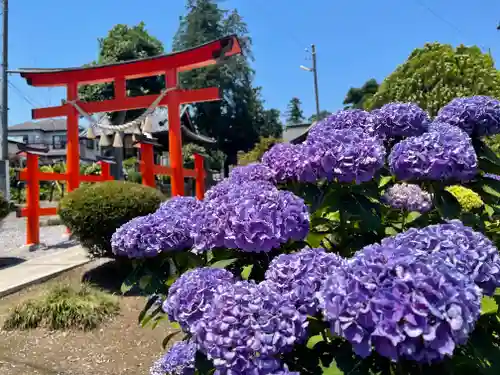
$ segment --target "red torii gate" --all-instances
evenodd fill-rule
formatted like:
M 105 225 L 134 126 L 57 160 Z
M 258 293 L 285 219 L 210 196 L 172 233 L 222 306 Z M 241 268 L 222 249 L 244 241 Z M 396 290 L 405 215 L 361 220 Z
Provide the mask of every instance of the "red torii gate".
M 223 62 L 226 58 L 241 53 L 241 47 L 236 35 L 231 35 L 194 48 L 170 54 L 119 63 L 81 68 L 49 69 L 22 69 L 18 71 L 30 86 L 41 87 L 65 86 L 67 91 L 67 101 L 60 106 L 32 109 L 32 119 L 40 119 L 67 116 L 67 172 L 65 178 L 68 183 L 68 192 L 78 188 L 81 178 L 79 172 L 80 155 L 79 150 L 79 112 L 70 102 L 75 101 L 79 107 L 89 114 L 147 108 L 157 99 L 157 95 L 129 97 L 126 92 L 126 80 L 152 76 L 165 75 L 167 93 L 160 102 L 158 106 L 168 106 L 170 167 L 168 171 L 172 178 L 172 196 L 184 195 L 184 178 L 180 121 L 180 105 L 190 103 L 220 100 L 219 88 L 207 88 L 195 90 L 179 89 L 178 78 L 179 73 Z M 108 83 L 113 82 L 115 99 L 93 102 L 83 102 L 78 99 L 78 86 L 86 84 Z M 38 217 L 33 217 L 39 210 L 27 209 L 28 221 L 38 221 Z M 38 232 L 31 237 L 28 232 L 27 244 L 39 244 Z

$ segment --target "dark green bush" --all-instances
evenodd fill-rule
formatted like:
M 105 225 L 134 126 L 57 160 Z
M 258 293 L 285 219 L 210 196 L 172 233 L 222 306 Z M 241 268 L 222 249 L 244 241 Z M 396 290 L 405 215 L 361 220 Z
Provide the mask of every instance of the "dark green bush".
M 83 186 L 64 197 L 59 204 L 59 214 L 64 224 L 70 228 L 71 232 L 92 255 L 98 257 L 112 257 L 110 240 L 115 230 L 135 217 L 147 215 L 157 210 L 164 197 L 158 190 L 134 183 L 122 181 L 110 181 L 91 185 Z
M 0 221 L 6 217 L 10 211 L 10 206 L 9 202 L 5 199 L 2 193 L 0 191 Z

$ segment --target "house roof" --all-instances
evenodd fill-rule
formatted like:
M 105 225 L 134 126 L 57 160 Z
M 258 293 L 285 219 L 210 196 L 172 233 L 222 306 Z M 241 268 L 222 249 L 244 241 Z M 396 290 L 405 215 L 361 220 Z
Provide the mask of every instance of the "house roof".
M 284 127 L 287 128 L 298 128 L 307 127 L 307 128 L 312 124 L 310 123 L 298 123 L 296 124 L 288 124 Z
M 289 143 L 296 144 L 304 142 L 307 137 L 309 131 L 316 123 L 316 121 L 312 123 L 307 123 L 297 124 L 285 127 L 285 132 L 287 128 L 303 128 L 304 130 L 300 135 L 290 140 L 289 139 Z
M 57 119 L 46 119 L 38 121 L 29 121 L 11 126 L 8 129 L 9 132 L 14 131 L 36 131 L 36 130 L 45 132 L 66 131 L 67 128 L 66 123 L 66 119 L 62 118 Z

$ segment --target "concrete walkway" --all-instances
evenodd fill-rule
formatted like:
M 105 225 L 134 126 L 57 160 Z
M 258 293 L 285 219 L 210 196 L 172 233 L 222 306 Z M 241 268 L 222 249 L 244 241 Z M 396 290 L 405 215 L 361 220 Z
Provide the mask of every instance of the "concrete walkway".
M 42 282 L 63 272 L 84 264 L 90 262 L 90 258 L 87 257 L 87 252 L 79 245 L 55 252 L 54 253 L 43 255 L 4 269 L 0 269 L 0 297 L 13 293 L 23 288 L 36 283 Z

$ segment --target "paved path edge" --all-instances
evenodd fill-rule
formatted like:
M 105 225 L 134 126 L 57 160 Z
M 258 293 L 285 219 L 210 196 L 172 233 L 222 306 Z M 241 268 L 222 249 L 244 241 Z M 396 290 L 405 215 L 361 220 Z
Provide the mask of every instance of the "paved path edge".
M 53 254 L 43 257 L 36 258 L 6 269 L 11 277 L 18 272 L 33 272 L 33 274 L 27 277 L 22 277 L 19 282 L 15 282 L 9 285 L 4 285 L 0 292 L 0 298 L 4 297 L 19 291 L 32 285 L 42 283 L 63 273 L 86 264 L 93 260 L 82 253 L 83 249 L 78 245 L 67 250 L 60 254 Z M 48 263 L 44 259 L 52 259 L 56 264 L 52 262 Z M 37 270 L 30 267 L 41 268 Z M 2 275 L 2 271 L 0 271 L 0 278 Z
M 66 267 L 64 269 L 60 269 L 56 271 L 50 272 L 45 275 L 39 276 L 28 281 L 21 283 L 0 291 L 0 299 L 6 296 L 17 292 L 28 287 L 33 285 L 42 283 L 56 277 L 61 274 L 65 272 L 86 264 L 93 260 L 89 259 Z

